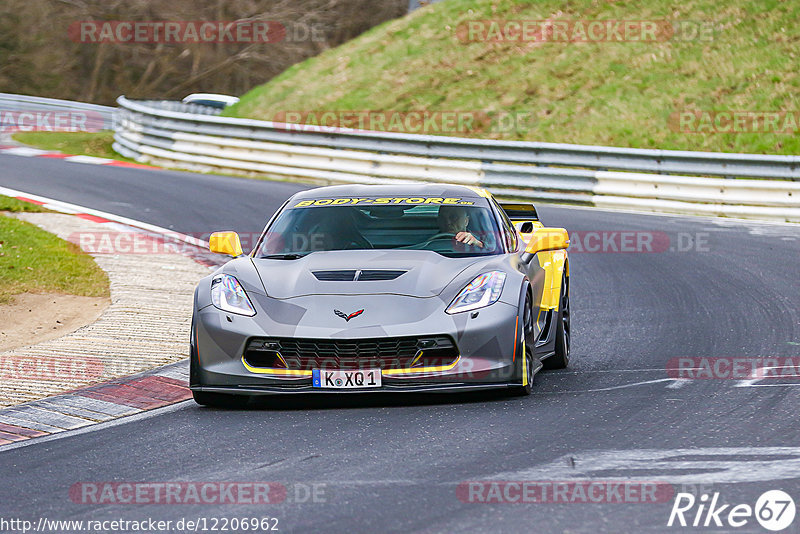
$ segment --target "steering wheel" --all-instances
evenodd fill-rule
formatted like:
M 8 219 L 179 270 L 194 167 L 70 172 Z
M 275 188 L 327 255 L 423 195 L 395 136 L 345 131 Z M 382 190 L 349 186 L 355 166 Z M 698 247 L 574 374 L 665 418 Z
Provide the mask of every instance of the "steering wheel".
M 435 235 L 426 240 L 425 244 L 427 244 L 431 242 L 436 240 L 453 239 L 457 236 L 456 235 L 455 233 L 442 232 Z
M 453 233 L 443 232 L 434 235 L 429 238 L 421 244 L 415 246 L 414 248 L 426 250 L 449 250 L 449 248 L 442 248 L 448 246 L 442 241 L 449 240 L 454 240 L 456 235 Z M 432 245 L 434 242 L 438 242 L 438 244 Z

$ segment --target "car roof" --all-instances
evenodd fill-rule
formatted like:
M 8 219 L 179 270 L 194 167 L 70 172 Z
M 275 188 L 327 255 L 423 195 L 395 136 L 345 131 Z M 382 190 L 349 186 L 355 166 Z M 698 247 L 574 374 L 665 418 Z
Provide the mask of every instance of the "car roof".
M 431 197 L 488 198 L 492 195 L 485 190 L 480 188 L 453 184 L 437 184 L 421 183 L 419 184 L 401 184 L 373 185 L 351 184 L 320 187 L 296 193 L 292 198 L 298 200 L 328 198 L 338 198 L 359 196 L 374 197 Z
M 238 102 L 239 98 L 234 96 L 221 94 L 205 93 L 193 93 L 183 98 L 182 102 L 189 103 L 199 100 L 206 100 L 220 102 L 230 105 Z

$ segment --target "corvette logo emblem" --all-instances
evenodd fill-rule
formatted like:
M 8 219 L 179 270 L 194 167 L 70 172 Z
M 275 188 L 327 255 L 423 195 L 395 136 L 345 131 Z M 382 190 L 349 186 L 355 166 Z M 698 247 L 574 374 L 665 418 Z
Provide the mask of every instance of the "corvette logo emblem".
M 336 315 L 341 318 L 348 322 L 352 319 L 360 315 L 364 312 L 364 309 L 359 310 L 348 315 L 341 311 L 335 309 L 334 311 L 335 315 Z

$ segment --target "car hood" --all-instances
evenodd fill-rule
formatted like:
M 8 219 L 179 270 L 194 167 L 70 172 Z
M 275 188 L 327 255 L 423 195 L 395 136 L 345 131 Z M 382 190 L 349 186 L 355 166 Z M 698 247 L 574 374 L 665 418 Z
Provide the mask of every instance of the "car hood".
M 375 250 L 355 251 L 335 251 L 315 252 L 297 260 L 253 259 L 253 263 L 262 281 L 267 294 L 272 298 L 285 299 L 310 295 L 341 295 L 392 294 L 424 298 L 438 295 L 465 269 L 494 257 L 447 258 L 435 252 L 416 250 L 394 250 L 386 251 Z M 386 280 L 363 279 L 394 275 L 402 271 L 395 279 Z M 361 271 L 359 279 L 353 279 L 357 271 Z M 330 280 L 342 277 L 348 280 Z

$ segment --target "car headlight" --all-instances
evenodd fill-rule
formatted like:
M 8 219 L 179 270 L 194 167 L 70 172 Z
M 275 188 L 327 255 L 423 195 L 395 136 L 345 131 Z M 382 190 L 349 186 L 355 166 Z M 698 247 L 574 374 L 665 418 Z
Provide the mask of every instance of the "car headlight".
M 492 271 L 480 275 L 473 279 L 456 297 L 446 310 L 446 313 L 451 314 L 473 310 L 491 305 L 498 300 L 501 294 L 506 276 L 505 272 L 497 271 Z
M 224 311 L 247 316 L 254 316 L 256 312 L 246 293 L 236 278 L 230 275 L 225 274 L 212 278 L 211 287 L 211 299 L 214 306 L 219 309 Z

